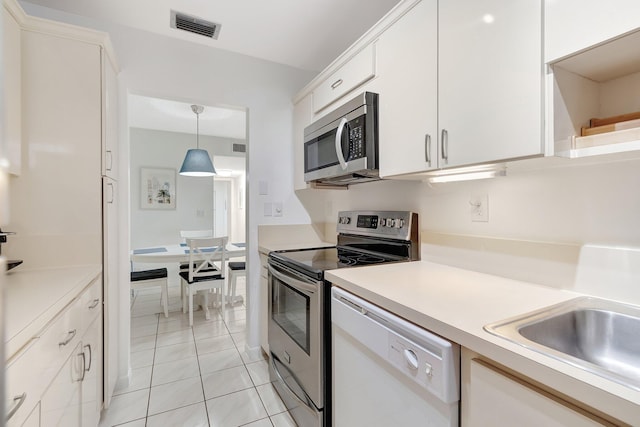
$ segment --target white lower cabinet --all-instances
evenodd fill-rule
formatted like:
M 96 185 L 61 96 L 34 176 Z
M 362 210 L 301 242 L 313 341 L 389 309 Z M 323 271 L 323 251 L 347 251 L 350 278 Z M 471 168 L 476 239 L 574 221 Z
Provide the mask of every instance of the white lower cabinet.
M 466 427 L 512 426 L 525 427 L 579 427 L 613 425 L 603 419 L 553 394 L 551 390 L 544 390 L 481 359 L 467 355 L 463 355 L 461 426 Z
M 269 295 L 268 284 L 267 255 L 260 253 L 261 265 L 260 290 L 260 344 L 263 351 L 267 354 L 269 354 L 268 334 L 268 328 L 269 318 L 268 307 Z
M 102 404 L 102 342 L 101 338 L 102 320 L 99 315 L 93 322 L 83 337 L 82 346 L 82 351 L 84 354 L 84 371 L 82 383 L 82 426 L 98 426 Z
M 101 276 L 99 275 L 63 309 L 50 320 L 47 325 L 17 352 L 9 357 L 6 370 L 6 405 L 8 416 L 7 427 L 30 426 L 73 426 L 94 427 L 98 425 L 102 402 L 102 343 Z
M 82 425 L 82 378 L 84 374 L 84 362 L 82 348 L 82 343 L 79 343 L 72 352 L 41 398 L 41 427 L 58 426 L 73 427 Z

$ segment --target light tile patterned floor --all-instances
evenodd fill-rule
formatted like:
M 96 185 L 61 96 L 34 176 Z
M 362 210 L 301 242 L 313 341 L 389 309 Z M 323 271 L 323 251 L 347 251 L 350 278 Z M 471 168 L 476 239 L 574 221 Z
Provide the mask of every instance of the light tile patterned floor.
M 244 352 L 246 307 L 243 303 L 228 308 L 224 322 L 218 310 L 211 310 L 211 320 L 205 320 L 203 311 L 194 312 L 194 327 L 189 327 L 187 315 L 182 314 L 178 286 L 169 289 L 170 314 L 168 319 L 160 314 L 159 291 L 149 290 L 139 293 L 133 300 L 131 326 L 131 355 L 132 377 L 128 386 L 116 388 L 110 408 L 103 412 L 100 427 L 120 426 L 125 427 L 167 427 L 180 426 L 197 427 L 201 426 L 222 427 L 248 426 L 257 427 L 288 427 L 296 425 L 287 412 L 281 400 L 270 384 L 266 359 L 252 358 Z M 238 294 L 245 296 L 244 279 L 238 279 Z

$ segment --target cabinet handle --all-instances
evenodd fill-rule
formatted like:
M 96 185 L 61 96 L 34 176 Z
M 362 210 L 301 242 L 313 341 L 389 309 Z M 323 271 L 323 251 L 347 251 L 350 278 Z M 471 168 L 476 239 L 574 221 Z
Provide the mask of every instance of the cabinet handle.
M 59 343 L 59 347 L 65 346 L 75 337 L 76 333 L 76 329 L 69 331 L 65 340 Z
M 11 409 L 9 409 L 9 410 L 6 417 L 6 421 L 9 421 L 17 411 L 22 405 L 26 399 L 27 394 L 24 391 L 22 394 L 18 396 L 14 396 L 13 401 L 13 405 Z
M 79 379 L 78 382 L 80 382 L 84 381 L 86 372 L 86 356 L 84 352 L 84 351 L 80 353 L 79 352 L 78 357 L 82 359 L 82 368 L 81 373 L 82 371 L 82 375 Z
M 431 148 L 431 138 L 430 134 L 426 134 L 425 139 L 425 160 L 428 164 L 429 168 L 431 165 L 431 158 L 430 154 Z
M 86 345 L 85 344 L 84 348 L 88 348 L 89 352 L 89 366 L 85 368 L 85 372 L 86 370 L 87 372 L 91 370 L 92 360 L 92 349 L 90 344 Z
M 335 89 L 343 83 L 343 80 L 341 79 L 339 79 L 336 81 L 332 84 L 331 83 L 331 88 L 334 89 Z
M 110 193 L 110 197 L 107 202 L 108 204 L 112 204 L 114 201 L 114 188 L 113 183 L 109 183 L 108 185 L 111 190 Z
M 99 304 L 100 300 L 101 299 L 97 298 L 95 299 L 94 299 L 92 304 L 87 308 L 91 309 L 94 309 Z
M 448 132 L 446 129 L 442 129 L 441 136 L 441 145 L 442 159 L 444 160 L 448 160 Z
M 113 162 L 113 154 L 111 150 L 107 150 L 105 155 L 107 162 L 108 166 L 105 165 L 105 169 L 108 171 L 110 171 L 112 170 Z

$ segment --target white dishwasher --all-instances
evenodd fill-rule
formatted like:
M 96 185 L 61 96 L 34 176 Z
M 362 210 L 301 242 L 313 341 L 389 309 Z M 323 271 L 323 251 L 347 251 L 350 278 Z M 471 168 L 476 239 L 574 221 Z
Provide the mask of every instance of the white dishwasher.
M 358 297 L 333 286 L 331 303 L 332 343 L 332 411 L 333 427 L 380 426 L 418 426 L 459 426 L 459 409 L 460 347 Z

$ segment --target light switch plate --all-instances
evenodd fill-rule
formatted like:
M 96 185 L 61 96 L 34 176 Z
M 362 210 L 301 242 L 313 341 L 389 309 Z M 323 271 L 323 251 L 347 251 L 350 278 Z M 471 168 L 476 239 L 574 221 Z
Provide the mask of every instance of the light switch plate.
M 281 217 L 283 214 L 283 206 L 282 202 L 274 202 L 273 205 L 273 216 L 276 217 Z
M 264 205 L 264 215 L 265 217 L 270 216 L 272 216 L 272 203 L 270 202 L 265 202 Z

